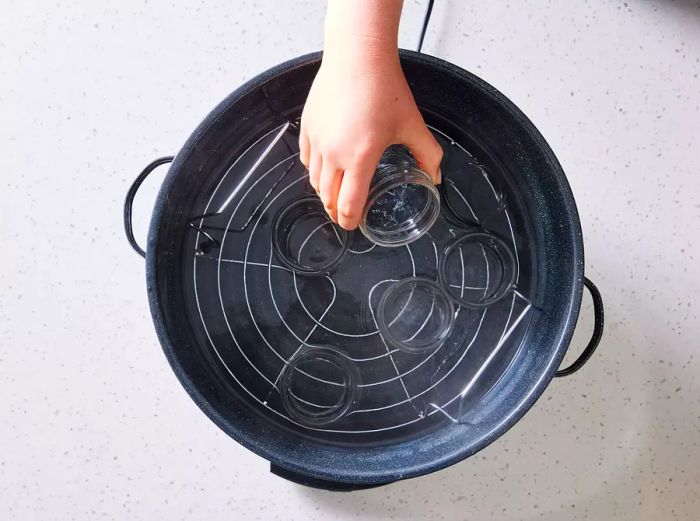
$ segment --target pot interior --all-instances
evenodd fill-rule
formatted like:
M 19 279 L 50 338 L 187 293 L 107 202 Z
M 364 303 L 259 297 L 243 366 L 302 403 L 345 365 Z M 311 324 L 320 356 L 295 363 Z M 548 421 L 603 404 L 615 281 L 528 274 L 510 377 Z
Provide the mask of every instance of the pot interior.
M 384 248 L 373 245 L 358 231 L 344 234 L 315 209 L 307 172 L 298 160 L 298 120 L 319 62 L 317 56 L 305 57 L 278 67 L 242 87 L 212 112 L 179 153 L 162 188 L 149 236 L 148 259 L 151 303 L 166 355 L 186 388 L 204 411 L 231 436 L 282 467 L 313 476 L 344 481 L 374 482 L 422 473 L 466 457 L 498 436 L 525 412 L 547 385 L 568 344 L 580 300 L 582 249 L 577 213 L 566 180 L 549 148 L 528 120 L 495 89 L 448 63 L 413 53 L 402 54 L 403 67 L 425 120 L 444 149 L 441 215 L 429 233 L 405 247 Z M 416 286 L 381 297 L 402 279 L 431 280 L 439 288 Z

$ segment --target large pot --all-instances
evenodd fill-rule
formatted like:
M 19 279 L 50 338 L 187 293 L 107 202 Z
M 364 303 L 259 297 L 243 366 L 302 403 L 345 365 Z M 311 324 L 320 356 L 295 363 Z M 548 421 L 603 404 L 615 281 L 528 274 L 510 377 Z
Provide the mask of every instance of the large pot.
M 570 374 L 582 366 L 599 343 L 604 315 L 599 293 L 585 277 L 582 236 L 574 199 L 560 164 L 540 133 L 513 103 L 481 79 L 445 61 L 415 52 L 401 51 L 402 66 L 417 103 L 430 126 L 475 155 L 499 185 L 499 193 L 508 204 L 513 247 L 523 266 L 519 286 L 529 302 L 525 321 L 518 325 L 515 343 L 490 368 L 472 373 L 481 378 L 476 395 L 427 410 L 424 428 L 402 427 L 375 434 L 349 434 L 341 429 L 310 428 L 286 417 L 257 390 L 252 369 L 234 351 L 221 353 L 233 343 L 223 328 L 207 327 L 207 321 L 221 321 L 209 304 L 210 292 L 196 289 L 198 261 L 214 256 L 232 231 L 246 233 L 246 218 L 223 226 L 204 222 L 208 215 L 232 212 L 229 202 L 213 208 L 212 198 L 234 162 L 268 135 L 265 147 L 280 146 L 278 130 L 293 132 L 322 56 L 318 53 L 296 58 L 264 72 L 232 93 L 206 117 L 175 157 L 156 160 L 144 170 L 130 189 L 125 206 L 125 223 L 130 243 L 144 255 L 134 240 L 130 224 L 132 199 L 141 182 L 156 166 L 173 161 L 154 207 L 145 254 L 148 294 L 155 327 L 167 359 L 184 388 L 205 414 L 229 436 L 272 463 L 273 472 L 298 482 L 330 489 L 349 489 L 377 485 L 428 473 L 455 463 L 479 451 L 514 425 L 540 396 L 553 377 Z M 594 334 L 588 347 L 571 367 L 557 372 L 569 344 L 578 315 L 584 284 L 591 290 L 596 317 Z M 242 309 L 223 300 L 239 290 L 225 287 L 220 307 L 236 343 L 257 342 L 251 327 L 235 326 Z M 263 228 L 270 219 L 258 205 L 241 210 Z M 253 183 L 258 165 L 250 163 L 229 175 Z M 446 222 L 470 224 L 452 204 L 445 205 Z M 275 189 L 277 181 L 261 192 L 264 202 Z M 470 373 L 477 362 L 473 361 L 454 372 Z M 284 145 L 294 152 L 294 137 L 284 139 Z M 218 289 L 227 283 L 219 267 Z M 491 359 L 485 350 L 478 360 Z

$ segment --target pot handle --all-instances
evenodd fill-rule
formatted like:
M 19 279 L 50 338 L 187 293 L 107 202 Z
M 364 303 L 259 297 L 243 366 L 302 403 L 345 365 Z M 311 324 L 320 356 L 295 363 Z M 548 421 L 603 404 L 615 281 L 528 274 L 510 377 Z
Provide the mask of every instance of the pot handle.
M 132 248 L 140 255 L 145 258 L 145 252 L 138 244 L 135 239 L 133 231 L 132 216 L 133 201 L 138 190 L 143 182 L 150 173 L 158 167 L 164 164 L 170 163 L 174 160 L 174 156 L 167 156 L 156 159 L 146 166 L 143 171 L 139 174 L 130 187 L 125 198 L 124 207 L 124 226 L 127 239 Z
M 558 370 L 555 374 L 556 377 L 561 377 L 571 375 L 580 369 L 590 358 L 598 346 L 602 337 L 604 326 L 604 308 L 601 294 L 593 282 L 587 278 L 583 278 L 585 286 L 589 291 L 593 300 L 594 316 L 594 324 L 592 336 L 588 344 L 581 354 L 572 364 L 565 368 Z

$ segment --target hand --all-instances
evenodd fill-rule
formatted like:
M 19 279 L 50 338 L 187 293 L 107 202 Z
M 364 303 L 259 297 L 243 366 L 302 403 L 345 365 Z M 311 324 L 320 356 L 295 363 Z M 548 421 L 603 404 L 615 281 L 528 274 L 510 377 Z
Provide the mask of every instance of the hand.
M 352 43 L 346 39 L 341 46 L 327 46 L 320 69 L 312 85 L 301 119 L 300 158 L 309 171 L 310 183 L 319 195 L 331 219 L 347 230 L 355 229 L 359 224 L 367 198 L 370 182 L 383 151 L 391 144 L 404 144 L 411 150 L 420 167 L 438 183 L 442 149 L 426 126 L 414 100 L 401 68 L 397 48 L 385 49 L 381 42 L 360 38 Z

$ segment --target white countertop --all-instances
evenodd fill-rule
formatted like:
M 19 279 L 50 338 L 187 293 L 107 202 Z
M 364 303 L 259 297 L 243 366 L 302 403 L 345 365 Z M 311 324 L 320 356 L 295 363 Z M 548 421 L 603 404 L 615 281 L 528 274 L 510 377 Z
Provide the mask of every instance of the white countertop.
M 506 3 L 438 0 L 424 50 L 478 74 L 512 99 L 544 134 L 566 171 L 577 200 L 585 238 L 587 275 L 599 284 L 606 303 L 607 329 L 600 349 L 580 374 L 553 382 L 537 404 L 509 433 L 475 456 L 440 473 L 361 493 L 337 494 L 303 488 L 270 475 L 266 462 L 239 446 L 205 418 L 178 383 L 158 345 L 147 304 L 143 261 L 128 248 L 122 229 L 122 201 L 129 184 L 144 165 L 156 156 L 175 153 L 205 114 L 238 84 L 278 62 L 321 47 L 323 2 L 169 2 L 161 0 L 114 2 L 4 2 L 0 3 L 0 385 L 3 406 L 0 427 L 0 518 L 5 519 L 251 519 L 272 520 L 393 519 L 696 520 L 700 514 L 700 274 L 700 146 L 700 9 L 695 1 L 648 0 L 568 2 L 565 9 L 544 1 Z M 401 34 L 403 46 L 414 47 L 423 10 L 421 2 L 407 1 Z M 137 199 L 137 230 L 142 238 L 158 180 L 153 179 Z M 575 345 L 583 344 L 591 321 L 587 296 Z

